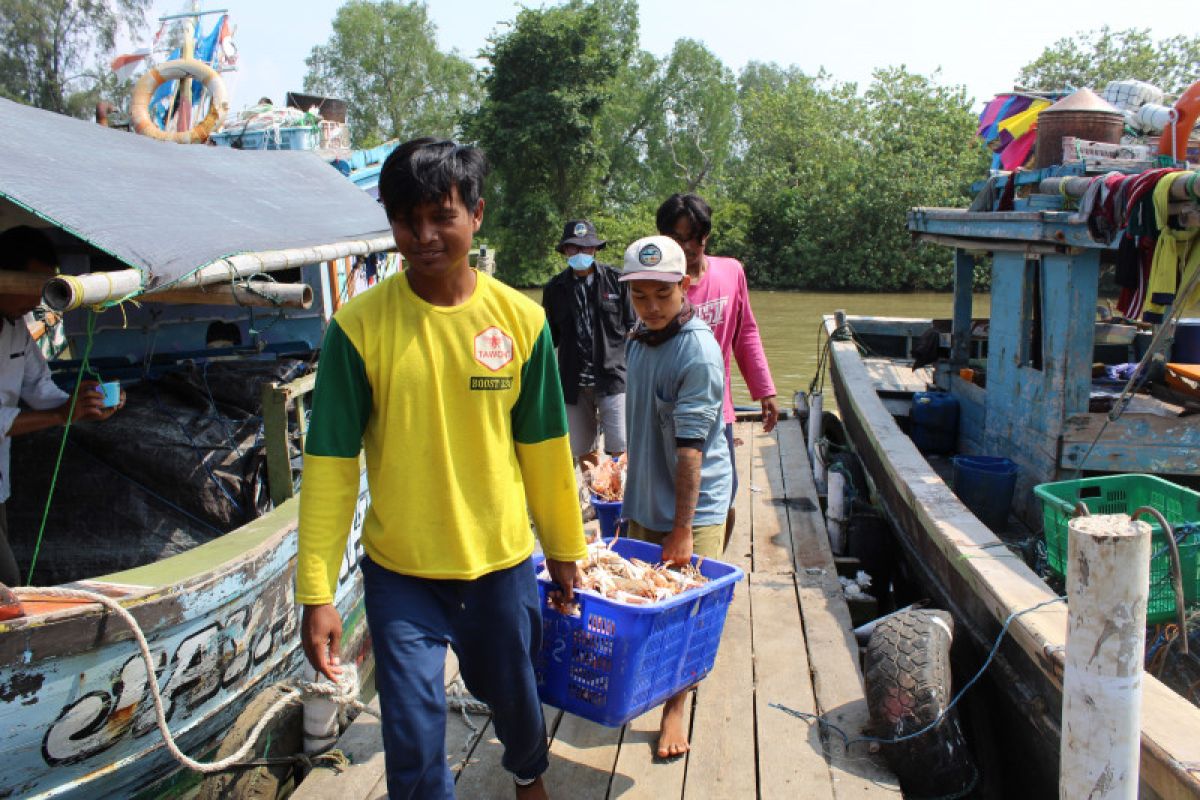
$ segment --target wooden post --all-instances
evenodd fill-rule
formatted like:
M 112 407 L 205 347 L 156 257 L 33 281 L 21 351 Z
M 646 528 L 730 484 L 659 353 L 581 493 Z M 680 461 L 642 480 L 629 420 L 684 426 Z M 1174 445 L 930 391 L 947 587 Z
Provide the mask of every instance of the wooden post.
M 191 128 L 192 110 L 191 104 L 192 92 L 192 80 L 190 76 L 186 76 L 179 81 L 178 92 L 178 102 L 177 131 L 186 131 Z M 183 44 L 181 56 L 186 60 L 192 60 L 194 57 L 198 24 L 198 17 L 192 16 L 185 19 L 184 27 Z M 199 0 L 192 0 L 191 6 L 193 12 L 199 11 Z
M 267 460 L 267 474 L 270 493 L 273 504 L 277 506 L 294 495 L 288 444 L 288 392 L 275 382 L 262 386 L 262 410 Z
M 967 365 L 970 353 L 970 339 L 971 331 L 975 258 L 965 250 L 957 247 L 955 254 L 954 299 L 950 362 L 953 367 L 963 367 Z
M 1063 694 L 1060 785 L 1061 800 L 1122 800 L 1138 797 L 1143 665 L 1151 540 L 1151 526 L 1122 514 L 1078 517 L 1069 522 L 1067 586 L 1069 609 Z
M 820 439 L 823 409 L 823 396 L 821 392 L 815 392 L 810 397 L 808 418 L 807 441 L 807 449 L 810 459 L 814 459 L 816 450 Z

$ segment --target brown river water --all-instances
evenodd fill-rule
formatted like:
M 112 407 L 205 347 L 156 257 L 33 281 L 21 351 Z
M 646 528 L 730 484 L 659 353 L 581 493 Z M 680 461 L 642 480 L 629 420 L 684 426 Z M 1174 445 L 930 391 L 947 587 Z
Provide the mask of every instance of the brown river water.
M 807 388 L 815 372 L 818 353 L 818 328 L 823 316 L 841 308 L 851 315 L 862 315 L 925 318 L 950 318 L 954 299 L 950 293 L 839 293 L 751 290 L 750 296 L 782 408 L 790 408 L 794 391 Z M 749 404 L 753 402 L 735 367 L 732 382 L 735 404 Z M 976 294 L 973 311 L 975 316 L 986 316 L 990 307 L 988 294 Z M 540 302 L 541 290 L 526 290 L 527 295 Z

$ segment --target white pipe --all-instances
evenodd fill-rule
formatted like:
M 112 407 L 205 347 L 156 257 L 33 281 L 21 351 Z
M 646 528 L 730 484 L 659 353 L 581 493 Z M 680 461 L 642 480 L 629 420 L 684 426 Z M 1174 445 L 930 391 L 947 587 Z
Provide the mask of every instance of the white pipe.
M 171 284 L 169 288 L 182 288 L 220 282 L 228 282 L 236 278 L 334 260 L 354 255 L 364 256 L 376 252 L 395 250 L 395 244 L 392 234 L 371 239 L 350 241 L 308 247 L 232 255 L 202 267 L 192 274 Z
M 1067 587 L 1069 602 L 1067 645 L 1063 686 L 1060 798 L 1070 800 L 1087 797 L 1096 800 L 1134 800 L 1138 796 L 1142 683 L 1151 539 L 1151 526 L 1122 514 L 1076 517 L 1069 522 Z
M 828 473 L 827 516 L 828 532 L 831 548 L 835 555 L 844 555 L 846 550 L 845 513 L 845 475 L 836 469 Z
M 87 273 L 80 275 L 58 275 L 47 281 L 43 291 L 43 298 L 47 306 L 59 313 L 79 308 L 119 300 L 142 291 L 142 273 L 134 268 L 108 272 Z
M 251 285 L 239 284 L 210 284 L 200 287 L 177 289 L 173 288 L 141 295 L 138 301 L 174 304 L 197 304 L 295 308 L 309 309 L 313 302 L 313 290 L 308 284 L 285 284 L 268 281 L 254 281 Z
M 807 439 L 807 447 L 810 460 L 815 462 L 815 451 L 821 435 L 821 430 L 823 407 L 823 394 L 815 391 L 809 398 L 809 405 Z
M 819 443 L 814 449 L 813 474 L 814 472 L 814 485 L 818 495 L 823 496 L 827 495 L 827 465 L 824 460 L 824 453 Z

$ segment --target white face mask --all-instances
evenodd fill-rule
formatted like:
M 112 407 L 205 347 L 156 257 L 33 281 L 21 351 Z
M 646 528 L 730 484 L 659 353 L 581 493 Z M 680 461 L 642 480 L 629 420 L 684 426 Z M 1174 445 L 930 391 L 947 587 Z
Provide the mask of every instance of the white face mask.
M 567 260 L 568 265 L 573 269 L 581 272 L 586 271 L 591 268 L 594 262 L 594 255 L 586 253 L 577 253 L 571 256 Z

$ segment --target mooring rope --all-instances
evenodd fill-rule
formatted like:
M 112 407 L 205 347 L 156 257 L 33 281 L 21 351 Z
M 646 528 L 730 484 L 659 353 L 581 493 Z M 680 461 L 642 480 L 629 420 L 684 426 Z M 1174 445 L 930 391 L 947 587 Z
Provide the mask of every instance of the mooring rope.
M 197 772 L 208 774 L 226 771 L 237 766 L 253 753 L 254 745 L 268 725 L 288 706 L 298 702 L 305 696 L 324 696 L 337 703 L 378 717 L 378 713 L 357 699 L 357 673 L 351 665 L 345 665 L 339 683 L 296 682 L 278 685 L 283 694 L 263 715 L 237 751 L 222 760 L 207 763 L 194 760 L 180 750 L 169 727 L 160 690 L 157 683 L 155 665 L 147 640 L 136 619 L 113 598 L 90 591 L 57 587 L 21 587 L 13 590 L 19 598 L 34 599 L 47 597 L 83 600 L 100 604 L 123 620 L 133 633 L 146 668 L 147 681 L 155 708 L 156 722 L 167 749 L 180 764 Z

